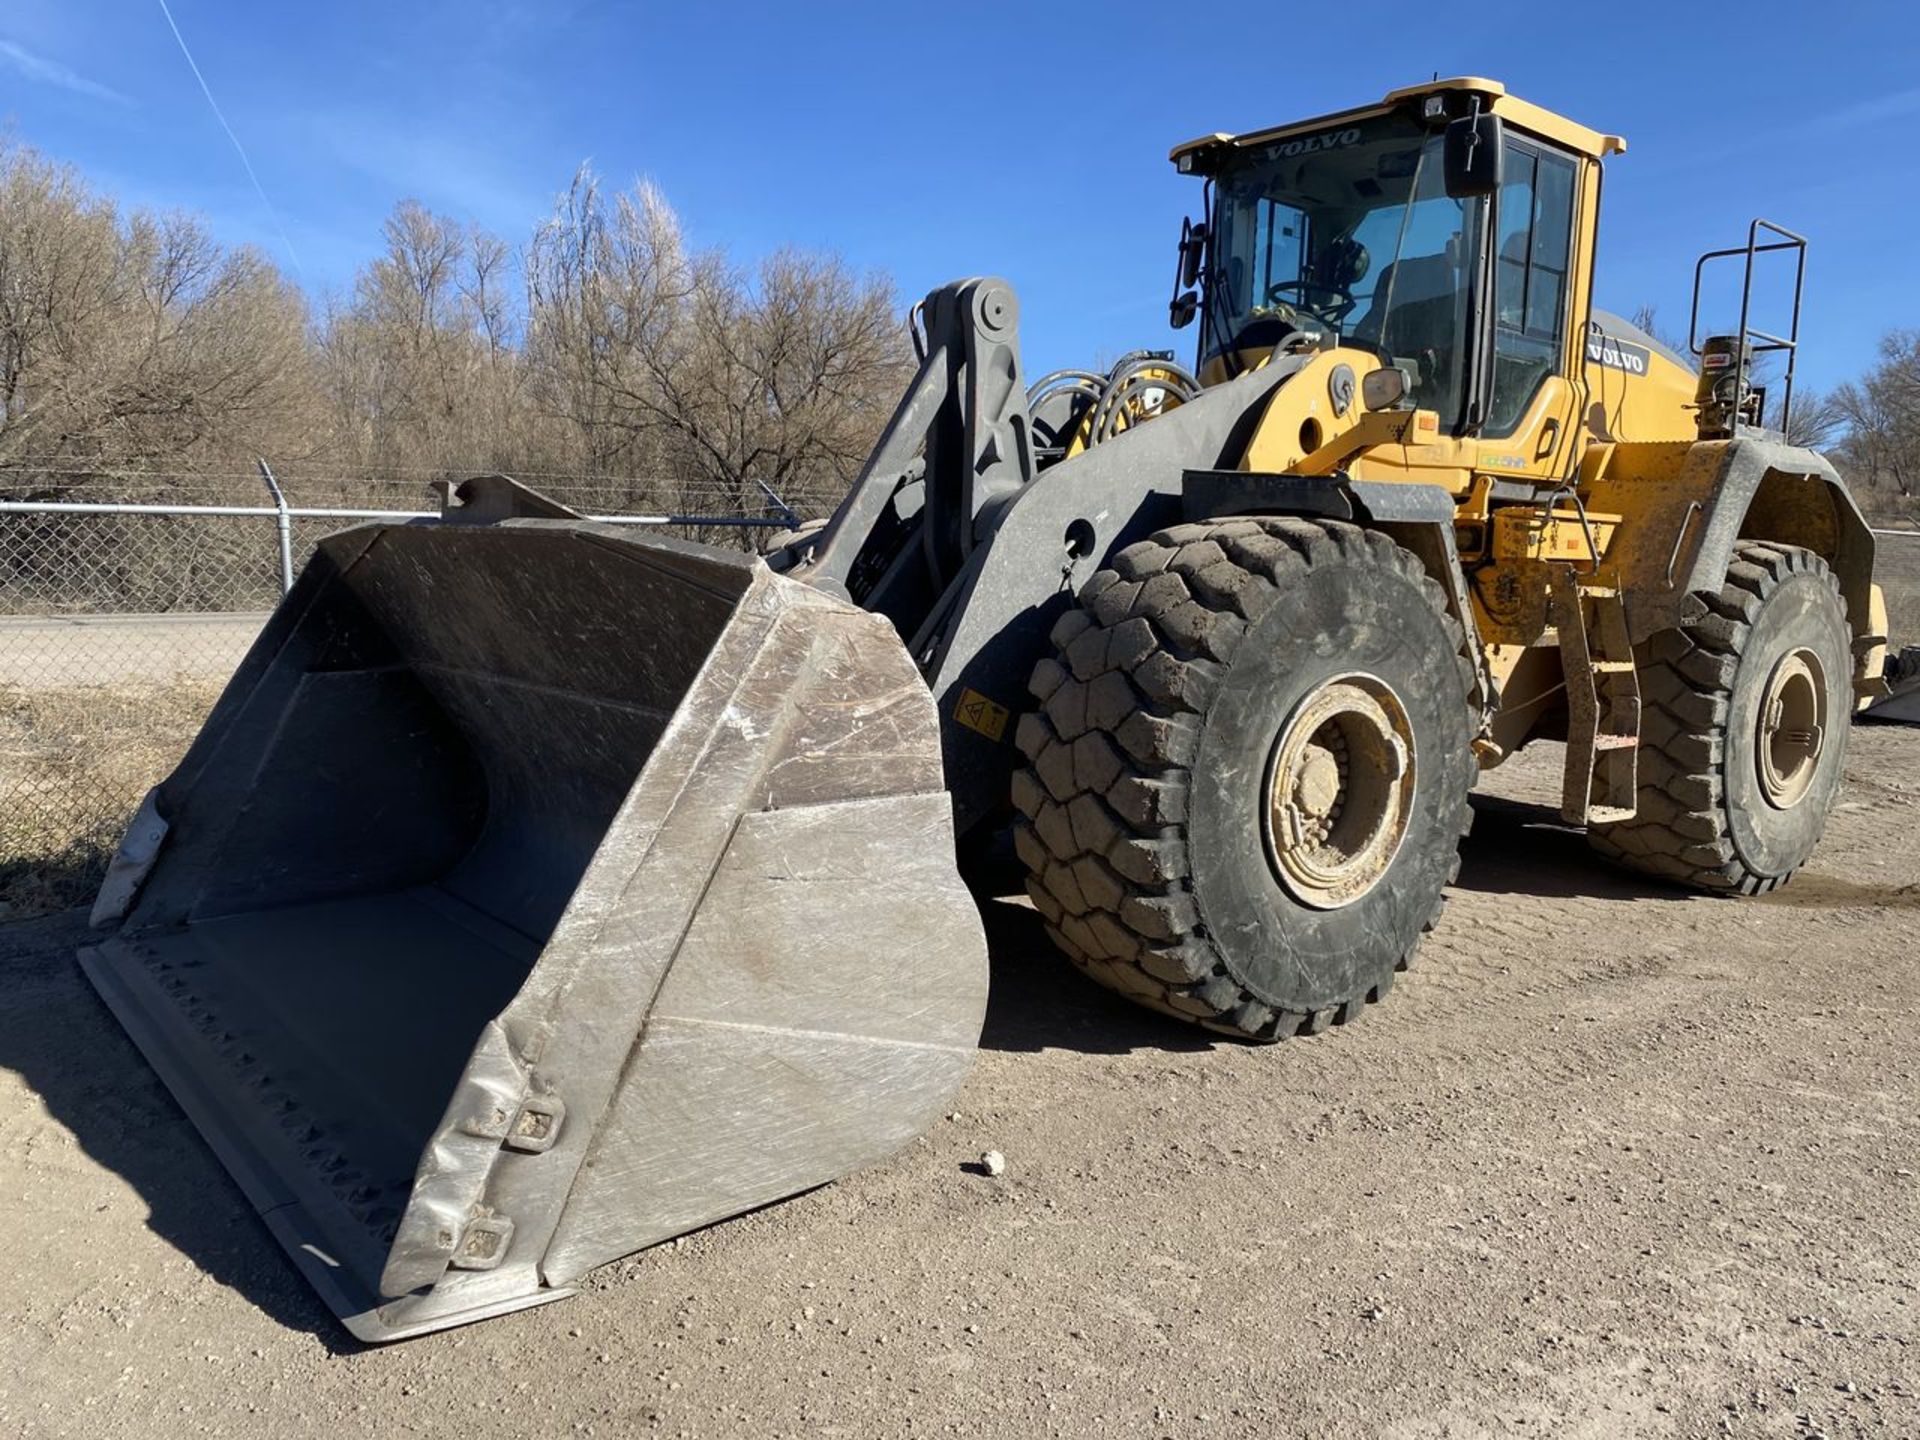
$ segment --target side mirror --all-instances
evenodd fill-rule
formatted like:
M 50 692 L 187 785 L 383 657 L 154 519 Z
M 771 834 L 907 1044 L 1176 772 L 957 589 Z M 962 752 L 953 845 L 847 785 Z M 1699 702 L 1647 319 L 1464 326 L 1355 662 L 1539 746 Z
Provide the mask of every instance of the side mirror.
M 1193 288 L 1198 281 L 1203 264 L 1208 236 L 1208 228 L 1204 222 L 1197 223 L 1184 218 L 1177 254 L 1176 282 L 1169 308 L 1170 328 L 1179 329 L 1192 322 L 1197 312 L 1198 297 Z
M 1179 246 L 1180 264 L 1179 288 L 1190 288 L 1195 285 L 1199 277 L 1208 237 L 1208 226 L 1203 222 L 1197 224 L 1185 219 Z
M 1444 136 L 1444 191 L 1451 198 L 1476 198 L 1495 194 L 1503 182 L 1504 132 L 1502 119 L 1496 114 L 1478 112 L 1449 121 Z

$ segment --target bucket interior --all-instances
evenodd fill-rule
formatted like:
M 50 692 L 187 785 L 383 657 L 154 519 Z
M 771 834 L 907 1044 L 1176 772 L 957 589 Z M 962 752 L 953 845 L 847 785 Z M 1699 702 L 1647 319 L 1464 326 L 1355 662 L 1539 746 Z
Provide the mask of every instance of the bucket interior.
M 630 790 L 753 578 L 748 557 L 554 524 L 459 528 L 398 527 L 328 540 L 263 641 L 272 658 L 241 674 L 167 796 L 174 828 L 124 934 L 218 1061 L 197 1056 L 230 1126 L 275 1128 L 315 1178 L 383 1243 L 405 1202 L 419 1160 L 481 1030 L 519 990 Z

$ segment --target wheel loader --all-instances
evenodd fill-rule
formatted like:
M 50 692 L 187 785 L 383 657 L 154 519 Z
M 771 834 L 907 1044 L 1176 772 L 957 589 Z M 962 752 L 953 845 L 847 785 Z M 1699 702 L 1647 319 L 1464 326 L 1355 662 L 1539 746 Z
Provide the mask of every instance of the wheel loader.
M 1801 238 L 1765 222 L 1700 265 L 1742 272 L 1737 323 L 1689 335 L 1698 363 L 1592 304 L 1603 163 L 1626 146 L 1472 78 L 1414 86 L 1352 111 L 1245 135 L 1211 134 L 1172 151 L 1205 198 L 1182 234 L 1171 318 L 1199 336 L 1193 368 L 1162 352 L 1024 383 L 1014 292 L 996 278 L 943 285 L 913 312 L 919 370 L 839 509 L 759 558 L 593 524 L 501 476 L 461 484 L 435 521 L 366 525 L 323 540 L 174 773 L 143 804 L 99 893 L 86 971 L 309 1280 L 358 1337 L 389 1340 L 560 1298 L 597 1264 L 828 1181 L 905 1145 L 950 1105 L 984 1017 L 988 957 L 955 850 L 1010 829 L 1034 907 L 1071 963 L 1129 998 L 1228 1035 L 1264 1041 L 1346 1022 L 1386 994 L 1441 911 L 1479 773 L 1535 739 L 1564 744 L 1563 813 L 1605 860 L 1712 893 L 1751 894 L 1785 883 L 1814 848 L 1839 783 L 1851 711 L 1881 694 L 1885 639 L 1870 533 L 1834 466 L 1766 429 L 1759 360 L 1792 371 L 1800 320 L 1762 330 L 1750 309 L 1755 263 L 1801 264 Z

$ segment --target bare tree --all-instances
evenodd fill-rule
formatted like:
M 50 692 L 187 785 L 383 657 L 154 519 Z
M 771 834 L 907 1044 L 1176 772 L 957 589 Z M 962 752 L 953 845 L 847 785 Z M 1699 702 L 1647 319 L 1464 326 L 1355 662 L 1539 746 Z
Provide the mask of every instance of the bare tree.
M 583 165 L 532 238 L 525 263 L 528 296 L 527 349 L 531 386 L 544 414 L 563 428 L 581 467 L 595 474 L 658 464 L 658 452 L 622 397 L 647 393 L 640 373 L 639 350 L 657 354 L 668 344 L 672 328 L 667 318 L 678 309 L 689 289 L 677 222 L 648 192 L 620 201 L 618 229 L 613 228 L 596 177 Z
M 226 474 L 243 487 L 255 453 L 366 477 L 428 478 L 487 467 L 534 473 L 541 481 L 616 474 L 634 481 L 597 501 L 720 515 L 765 510 L 765 486 L 807 512 L 829 509 L 852 479 L 908 377 L 911 361 L 888 281 L 855 273 L 836 257 L 783 251 L 748 267 L 686 241 L 674 211 L 650 185 L 609 197 L 584 167 L 522 252 L 484 230 L 404 200 L 385 221 L 382 250 L 313 322 L 298 290 L 257 252 L 222 247 L 195 218 L 121 213 L 75 174 L 21 146 L 0 143 L 0 474 L 59 476 L 64 486 L 126 466 Z
M 1668 333 L 1659 317 L 1656 306 L 1644 303 L 1635 308 L 1629 319 L 1631 324 L 1655 338 L 1659 343 L 1678 356 L 1685 357 L 1688 353 L 1688 346 L 1685 337 Z
M 1920 514 L 1916 487 L 1920 485 L 1920 331 L 1901 330 L 1890 333 L 1881 342 L 1878 362 L 1856 381 L 1841 386 L 1832 397 L 1848 430 L 1840 452 L 1865 506 L 1880 518 L 1913 518 Z
M 404 200 L 384 224 L 385 251 L 360 271 L 351 301 L 328 308 L 320 333 L 321 366 L 334 415 L 331 453 L 354 468 L 423 480 L 431 474 L 524 460 L 521 393 L 525 366 L 516 342 L 521 324 L 512 282 L 513 251 L 501 238 Z
M 1848 428 L 1848 415 L 1837 394 L 1799 386 L 1792 394 L 1790 407 L 1784 394 L 1774 417 L 1776 428 L 1781 431 L 1787 443 L 1818 451 L 1830 450 L 1841 438 Z
M 138 213 L 124 219 L 72 172 L 23 147 L 0 145 L 0 468 L 82 476 L 87 468 L 166 461 L 193 469 L 253 450 L 299 444 L 314 419 L 304 300 L 271 263 L 252 250 L 224 250 L 196 218 Z
M 839 259 L 782 251 L 750 272 L 735 267 L 721 251 L 689 248 L 676 215 L 655 188 L 643 185 L 607 203 L 591 173 L 583 168 L 531 245 L 527 265 L 530 305 L 528 351 L 538 389 L 550 411 L 570 423 L 598 464 L 616 455 L 666 467 L 676 481 L 680 500 L 695 508 L 759 509 L 764 485 L 808 510 L 830 507 L 852 479 L 904 383 L 911 363 L 888 282 L 854 275 Z
M 466 239 L 466 266 L 458 281 L 459 293 L 490 360 L 511 354 L 515 339 L 516 321 L 511 284 L 513 252 L 507 242 L 477 226 L 469 226 Z

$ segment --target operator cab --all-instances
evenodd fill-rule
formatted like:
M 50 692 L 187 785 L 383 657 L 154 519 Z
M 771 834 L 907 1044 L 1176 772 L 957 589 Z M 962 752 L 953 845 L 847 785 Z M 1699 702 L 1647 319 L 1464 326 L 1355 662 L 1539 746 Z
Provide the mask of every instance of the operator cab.
M 1199 321 L 1198 374 L 1210 384 L 1231 378 L 1277 352 L 1341 345 L 1361 349 L 1408 373 L 1414 406 L 1435 412 L 1444 433 L 1512 434 L 1549 376 L 1567 373 L 1575 279 L 1582 160 L 1625 149 L 1617 137 L 1598 135 L 1511 98 L 1493 81 L 1460 80 L 1391 95 L 1378 107 L 1241 137 L 1214 135 L 1174 150 L 1178 168 L 1207 178 L 1207 214 L 1183 243 L 1183 277 L 1200 291 L 1175 297 L 1174 322 Z

